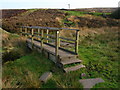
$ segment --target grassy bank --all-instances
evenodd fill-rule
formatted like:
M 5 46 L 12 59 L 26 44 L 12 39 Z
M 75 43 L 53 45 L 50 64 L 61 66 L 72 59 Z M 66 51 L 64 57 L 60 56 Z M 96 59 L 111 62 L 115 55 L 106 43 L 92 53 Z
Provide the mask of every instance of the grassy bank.
M 9 33 L 2 29 L 0 29 L 0 30 L 2 33 L 2 49 L 1 47 L 2 55 L 2 63 L 4 63 L 8 61 L 13 61 L 27 54 L 28 52 L 29 54 L 29 51 L 26 46 L 26 38 L 18 35 L 19 34 L 15 34 Z
M 118 56 L 120 52 L 118 43 L 119 35 L 118 36 L 119 29 L 117 28 L 111 29 L 107 29 L 105 28 L 103 29 L 104 33 L 98 35 L 92 36 L 88 36 L 83 40 L 85 41 L 82 41 L 80 46 L 79 47 L 79 53 L 80 57 L 83 61 L 83 62 L 86 66 L 86 72 L 89 76 L 90 78 L 101 77 L 105 80 L 105 82 L 97 85 L 95 87 L 112 88 L 118 88 L 119 79 L 117 78 L 119 77 L 118 74 L 119 62 L 119 58 Z
M 76 87 L 80 87 L 80 88 L 82 87 L 80 83 L 78 81 L 78 74 L 81 74 L 77 72 L 73 73 L 64 74 L 66 73 L 64 73 L 58 68 L 53 64 L 53 62 L 45 58 L 44 55 L 34 52 L 32 53 L 14 61 L 11 61 L 4 64 L 3 69 L 3 88 L 19 88 L 17 87 L 22 88 L 66 88 L 71 87 L 75 88 Z M 45 72 L 48 71 L 52 71 L 50 70 L 54 71 L 53 76 L 46 84 L 41 84 L 39 80 L 40 76 Z

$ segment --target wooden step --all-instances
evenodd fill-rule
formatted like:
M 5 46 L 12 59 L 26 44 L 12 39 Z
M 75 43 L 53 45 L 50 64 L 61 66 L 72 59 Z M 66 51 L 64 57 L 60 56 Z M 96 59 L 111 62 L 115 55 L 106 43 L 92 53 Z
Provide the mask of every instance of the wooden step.
M 65 65 L 68 64 L 77 63 L 81 63 L 82 61 L 83 60 L 75 59 L 71 59 L 69 60 L 65 60 L 61 61 L 61 64 Z
M 73 59 L 76 59 L 77 57 L 77 55 L 64 55 L 59 57 L 61 62 L 62 61 Z
M 80 65 L 72 66 L 73 67 L 64 68 L 65 73 L 66 72 L 75 71 L 86 66 L 82 65 L 81 63 Z

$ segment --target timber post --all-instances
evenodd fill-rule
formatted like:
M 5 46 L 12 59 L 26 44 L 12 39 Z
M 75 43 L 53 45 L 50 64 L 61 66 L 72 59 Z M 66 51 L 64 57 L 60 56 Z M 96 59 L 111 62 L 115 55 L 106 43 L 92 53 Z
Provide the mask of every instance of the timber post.
M 77 30 L 76 32 L 76 36 L 75 49 L 75 53 L 77 53 L 78 55 L 78 51 L 79 39 L 79 30 Z
M 58 42 L 58 47 L 60 47 L 60 32 L 59 30 L 59 35 L 58 40 L 59 44 Z
M 32 36 L 31 40 L 32 44 L 32 48 L 33 48 L 33 44 L 34 36 L 34 29 L 32 29 Z
M 50 37 L 48 35 L 49 31 L 48 28 L 46 31 L 47 36 L 45 37 L 48 38 Z M 47 40 L 46 42 L 48 43 L 48 39 Z
M 56 38 L 55 47 L 56 45 L 55 50 L 56 59 L 58 62 L 58 56 L 59 44 L 59 31 L 60 30 L 56 31 Z
M 27 37 L 27 28 L 25 28 L 25 37 Z
M 38 40 L 40 40 L 39 37 L 40 33 L 40 29 L 38 29 Z
M 44 32 L 45 31 L 41 30 L 41 52 L 43 48 L 43 44 L 44 34 L 43 36 Z

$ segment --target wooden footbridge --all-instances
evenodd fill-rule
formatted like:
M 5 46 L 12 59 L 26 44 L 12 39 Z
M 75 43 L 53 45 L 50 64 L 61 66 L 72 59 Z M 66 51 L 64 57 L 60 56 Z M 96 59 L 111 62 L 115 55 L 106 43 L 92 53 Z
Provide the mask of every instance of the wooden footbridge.
M 41 53 L 45 53 L 44 54 L 47 58 L 51 60 L 58 66 L 63 69 L 63 71 L 67 72 L 72 71 L 78 70 L 79 69 L 85 67 L 85 66 L 81 64 L 82 60 L 77 59 L 78 55 L 78 50 L 79 34 L 79 30 L 77 29 L 58 28 L 45 27 L 33 26 L 23 26 L 20 28 L 21 34 L 21 35 L 25 35 L 23 36 L 27 37 L 27 46 L 31 49 L 35 49 Z M 61 31 L 65 31 L 64 32 L 67 30 L 71 30 L 75 32 L 75 38 L 73 39 L 71 39 L 63 37 L 60 36 Z M 69 47 L 71 46 L 71 47 L 69 50 L 68 47 Z M 72 49 L 73 48 L 75 49 Z

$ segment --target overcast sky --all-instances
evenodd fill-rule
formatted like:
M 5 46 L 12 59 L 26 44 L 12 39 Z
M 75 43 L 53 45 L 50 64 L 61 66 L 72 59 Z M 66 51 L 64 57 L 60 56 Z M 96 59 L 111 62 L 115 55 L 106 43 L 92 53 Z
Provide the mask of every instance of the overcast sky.
M 68 8 L 68 4 L 70 4 L 72 9 L 77 8 L 85 8 L 100 7 L 118 7 L 118 4 L 119 0 L 0 0 L 0 9 L 21 9 L 36 8 Z

